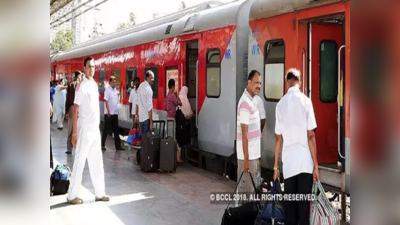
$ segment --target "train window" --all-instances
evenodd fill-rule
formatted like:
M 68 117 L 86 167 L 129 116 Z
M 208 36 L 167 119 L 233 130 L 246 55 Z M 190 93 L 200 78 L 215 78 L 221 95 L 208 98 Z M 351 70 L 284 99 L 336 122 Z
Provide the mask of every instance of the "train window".
M 135 68 L 128 68 L 126 72 L 126 85 L 127 95 L 129 96 L 131 91 L 133 87 L 131 87 L 131 83 L 136 76 L 137 78 L 137 69 Z
M 104 93 L 105 89 L 104 88 L 104 83 L 106 79 L 106 71 L 105 69 L 101 69 L 99 75 L 99 81 L 98 85 L 99 87 L 99 91 L 100 93 Z
M 155 78 L 154 76 L 154 82 L 151 86 L 153 91 L 153 97 L 154 99 L 158 98 L 158 68 L 156 67 L 147 67 L 146 69 L 145 67 L 144 78 L 145 80 L 145 75 L 147 71 L 151 70 L 154 74 Z
M 115 86 L 118 94 L 119 94 L 120 86 L 120 71 L 117 69 L 115 69 L 111 71 L 111 76 L 114 76 L 116 80 L 116 82 Z
M 220 50 L 218 49 L 209 49 L 207 52 L 207 59 L 206 65 L 207 69 L 206 74 L 207 80 L 206 87 L 206 91 L 207 97 L 212 98 L 217 98 L 220 96 L 221 90 L 221 59 Z
M 284 94 L 284 90 L 285 58 L 285 44 L 283 40 L 278 40 L 276 41 L 270 41 L 265 44 L 265 53 L 264 62 L 265 66 L 264 77 L 264 95 L 267 101 L 272 101 L 276 102 L 280 100 Z
M 168 83 L 170 79 L 174 79 L 175 81 L 175 90 L 177 90 L 179 94 L 179 85 L 180 85 L 178 77 L 179 77 L 179 74 L 178 67 L 170 67 L 166 69 L 166 81 L 165 79 L 166 87 L 166 95 L 167 95 L 169 90 L 168 87 Z
M 326 103 L 333 103 L 337 102 L 337 66 L 338 68 L 337 61 L 337 45 L 335 41 L 322 41 L 320 45 L 320 83 L 319 94 L 321 102 Z

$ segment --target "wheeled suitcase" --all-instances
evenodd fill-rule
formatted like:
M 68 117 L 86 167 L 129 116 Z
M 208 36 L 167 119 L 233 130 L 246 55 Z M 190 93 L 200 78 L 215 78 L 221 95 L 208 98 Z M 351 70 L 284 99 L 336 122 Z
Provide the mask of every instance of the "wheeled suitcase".
M 177 145 L 175 141 L 172 137 L 168 137 L 165 139 L 161 140 L 160 149 L 160 161 L 159 166 L 160 164 L 160 170 L 164 172 L 175 172 L 177 167 Z
M 160 148 L 161 136 L 157 135 L 156 136 L 153 132 L 149 132 L 142 135 L 142 147 L 140 151 L 140 167 L 142 171 L 147 172 L 153 172 L 158 170 L 159 168 L 159 162 Z

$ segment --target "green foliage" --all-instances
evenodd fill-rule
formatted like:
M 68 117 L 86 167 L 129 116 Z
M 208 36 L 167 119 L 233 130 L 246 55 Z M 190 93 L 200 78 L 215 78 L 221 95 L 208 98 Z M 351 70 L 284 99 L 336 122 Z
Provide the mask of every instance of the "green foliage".
M 55 52 L 58 51 L 64 51 L 72 47 L 73 47 L 74 39 L 74 34 L 73 30 L 70 30 L 66 31 L 59 31 L 56 35 L 56 36 L 50 44 L 50 50 Z
M 136 17 L 134 13 L 132 11 L 129 15 L 129 22 L 127 23 L 120 23 L 118 26 L 116 30 L 118 31 L 132 26 L 136 25 Z

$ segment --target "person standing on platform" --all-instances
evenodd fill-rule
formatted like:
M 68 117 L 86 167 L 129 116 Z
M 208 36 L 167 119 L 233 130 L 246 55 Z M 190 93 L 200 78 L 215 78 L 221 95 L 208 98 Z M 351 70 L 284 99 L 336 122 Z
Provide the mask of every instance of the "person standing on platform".
M 66 89 L 69 87 L 65 85 L 65 81 L 64 80 L 60 80 L 59 82 L 58 80 L 58 84 L 55 89 L 53 109 L 53 123 L 57 121 L 58 128 L 56 129 L 60 130 L 63 130 L 63 125 L 66 109 L 65 110 L 66 94 Z
M 102 150 L 104 151 L 106 150 L 105 145 L 106 140 L 110 128 L 110 126 L 112 130 L 114 135 L 115 148 L 117 151 L 121 151 L 126 150 L 121 147 L 121 141 L 119 136 L 118 113 L 118 107 L 119 97 L 118 92 L 116 88 L 116 78 L 113 76 L 111 76 L 109 82 L 109 86 L 106 87 L 104 95 L 105 106 L 104 109 L 104 120 L 105 122 L 102 134 Z
M 104 170 L 103 163 L 103 158 L 101 148 L 101 137 L 99 128 L 100 122 L 99 96 L 98 87 L 93 78 L 95 70 L 95 62 L 93 57 L 87 57 L 84 61 L 85 75 L 81 83 L 77 86 L 74 104 L 73 125 L 72 144 L 76 146 L 70 186 L 68 191 L 67 202 L 71 204 L 81 204 L 84 202 L 78 196 L 81 185 L 84 167 L 87 159 L 91 178 L 95 191 L 95 201 L 109 201 L 110 199 L 105 192 Z
M 182 106 L 182 103 L 178 95 L 178 91 L 175 86 L 175 80 L 171 78 L 168 82 L 168 88 L 169 90 L 165 100 L 165 109 L 167 112 L 167 122 L 166 120 L 168 130 L 167 131 L 167 136 L 173 137 L 176 141 L 176 124 L 175 117 L 178 106 Z M 183 162 L 181 159 L 181 149 L 178 144 L 177 149 L 177 162 Z M 172 130 L 168 123 L 168 121 L 173 121 L 173 123 Z
M 150 70 L 146 72 L 145 77 L 145 81 L 140 84 L 138 91 L 137 104 L 135 118 L 136 116 L 135 121 L 140 121 L 141 131 L 144 134 L 153 131 L 153 120 L 152 116 L 153 106 L 153 91 L 151 86 L 154 82 L 154 73 Z
M 135 77 L 133 81 L 133 87 L 131 91 L 130 92 L 129 99 L 130 107 L 130 111 L 131 115 L 130 118 L 133 119 L 133 126 L 135 123 L 135 117 L 137 102 L 137 94 L 140 83 L 140 79 L 139 77 Z
M 68 130 L 67 149 L 66 154 L 70 154 L 72 153 L 72 149 L 73 147 L 71 141 L 73 128 L 72 130 L 73 123 L 72 119 L 74 110 L 74 106 L 75 92 L 77 86 L 81 81 L 82 77 L 82 73 L 79 71 L 75 71 L 74 74 L 73 82 L 68 86 L 67 92 L 67 96 L 66 100 L 65 107 L 67 114 L 66 113 L 66 118 L 68 121 Z
M 301 84 L 299 71 L 295 69 L 290 69 L 287 73 L 286 77 L 287 85 L 289 88 L 287 93 L 281 99 L 278 103 L 276 109 L 276 125 L 275 130 L 276 136 L 275 149 L 274 180 L 278 179 L 280 175 L 278 164 L 279 160 L 280 152 L 283 146 L 282 158 L 285 194 L 311 194 L 312 190 L 313 180 L 319 180 L 319 176 L 315 135 L 314 131 L 317 127 L 312 103 L 310 99 L 300 91 Z M 287 201 L 284 206 L 285 216 L 285 224 L 290 225 L 308 225 L 310 220 L 310 201 Z
M 239 101 L 237 111 L 237 140 L 236 145 L 237 149 L 238 169 L 237 173 L 239 178 L 243 171 L 244 173 L 242 179 L 238 185 L 238 193 L 255 193 L 255 191 L 250 176 L 249 172 L 256 185 L 261 177 L 261 166 L 260 162 L 261 154 L 261 125 L 258 104 L 255 96 L 259 94 L 261 87 L 261 77 L 259 71 L 254 70 L 249 73 L 247 87 Z

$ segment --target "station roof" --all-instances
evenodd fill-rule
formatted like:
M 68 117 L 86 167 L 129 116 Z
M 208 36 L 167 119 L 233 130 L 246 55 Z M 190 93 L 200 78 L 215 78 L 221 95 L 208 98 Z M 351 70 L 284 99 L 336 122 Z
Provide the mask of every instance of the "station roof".
M 62 8 L 74 0 L 50 0 L 50 16 L 52 15 Z

